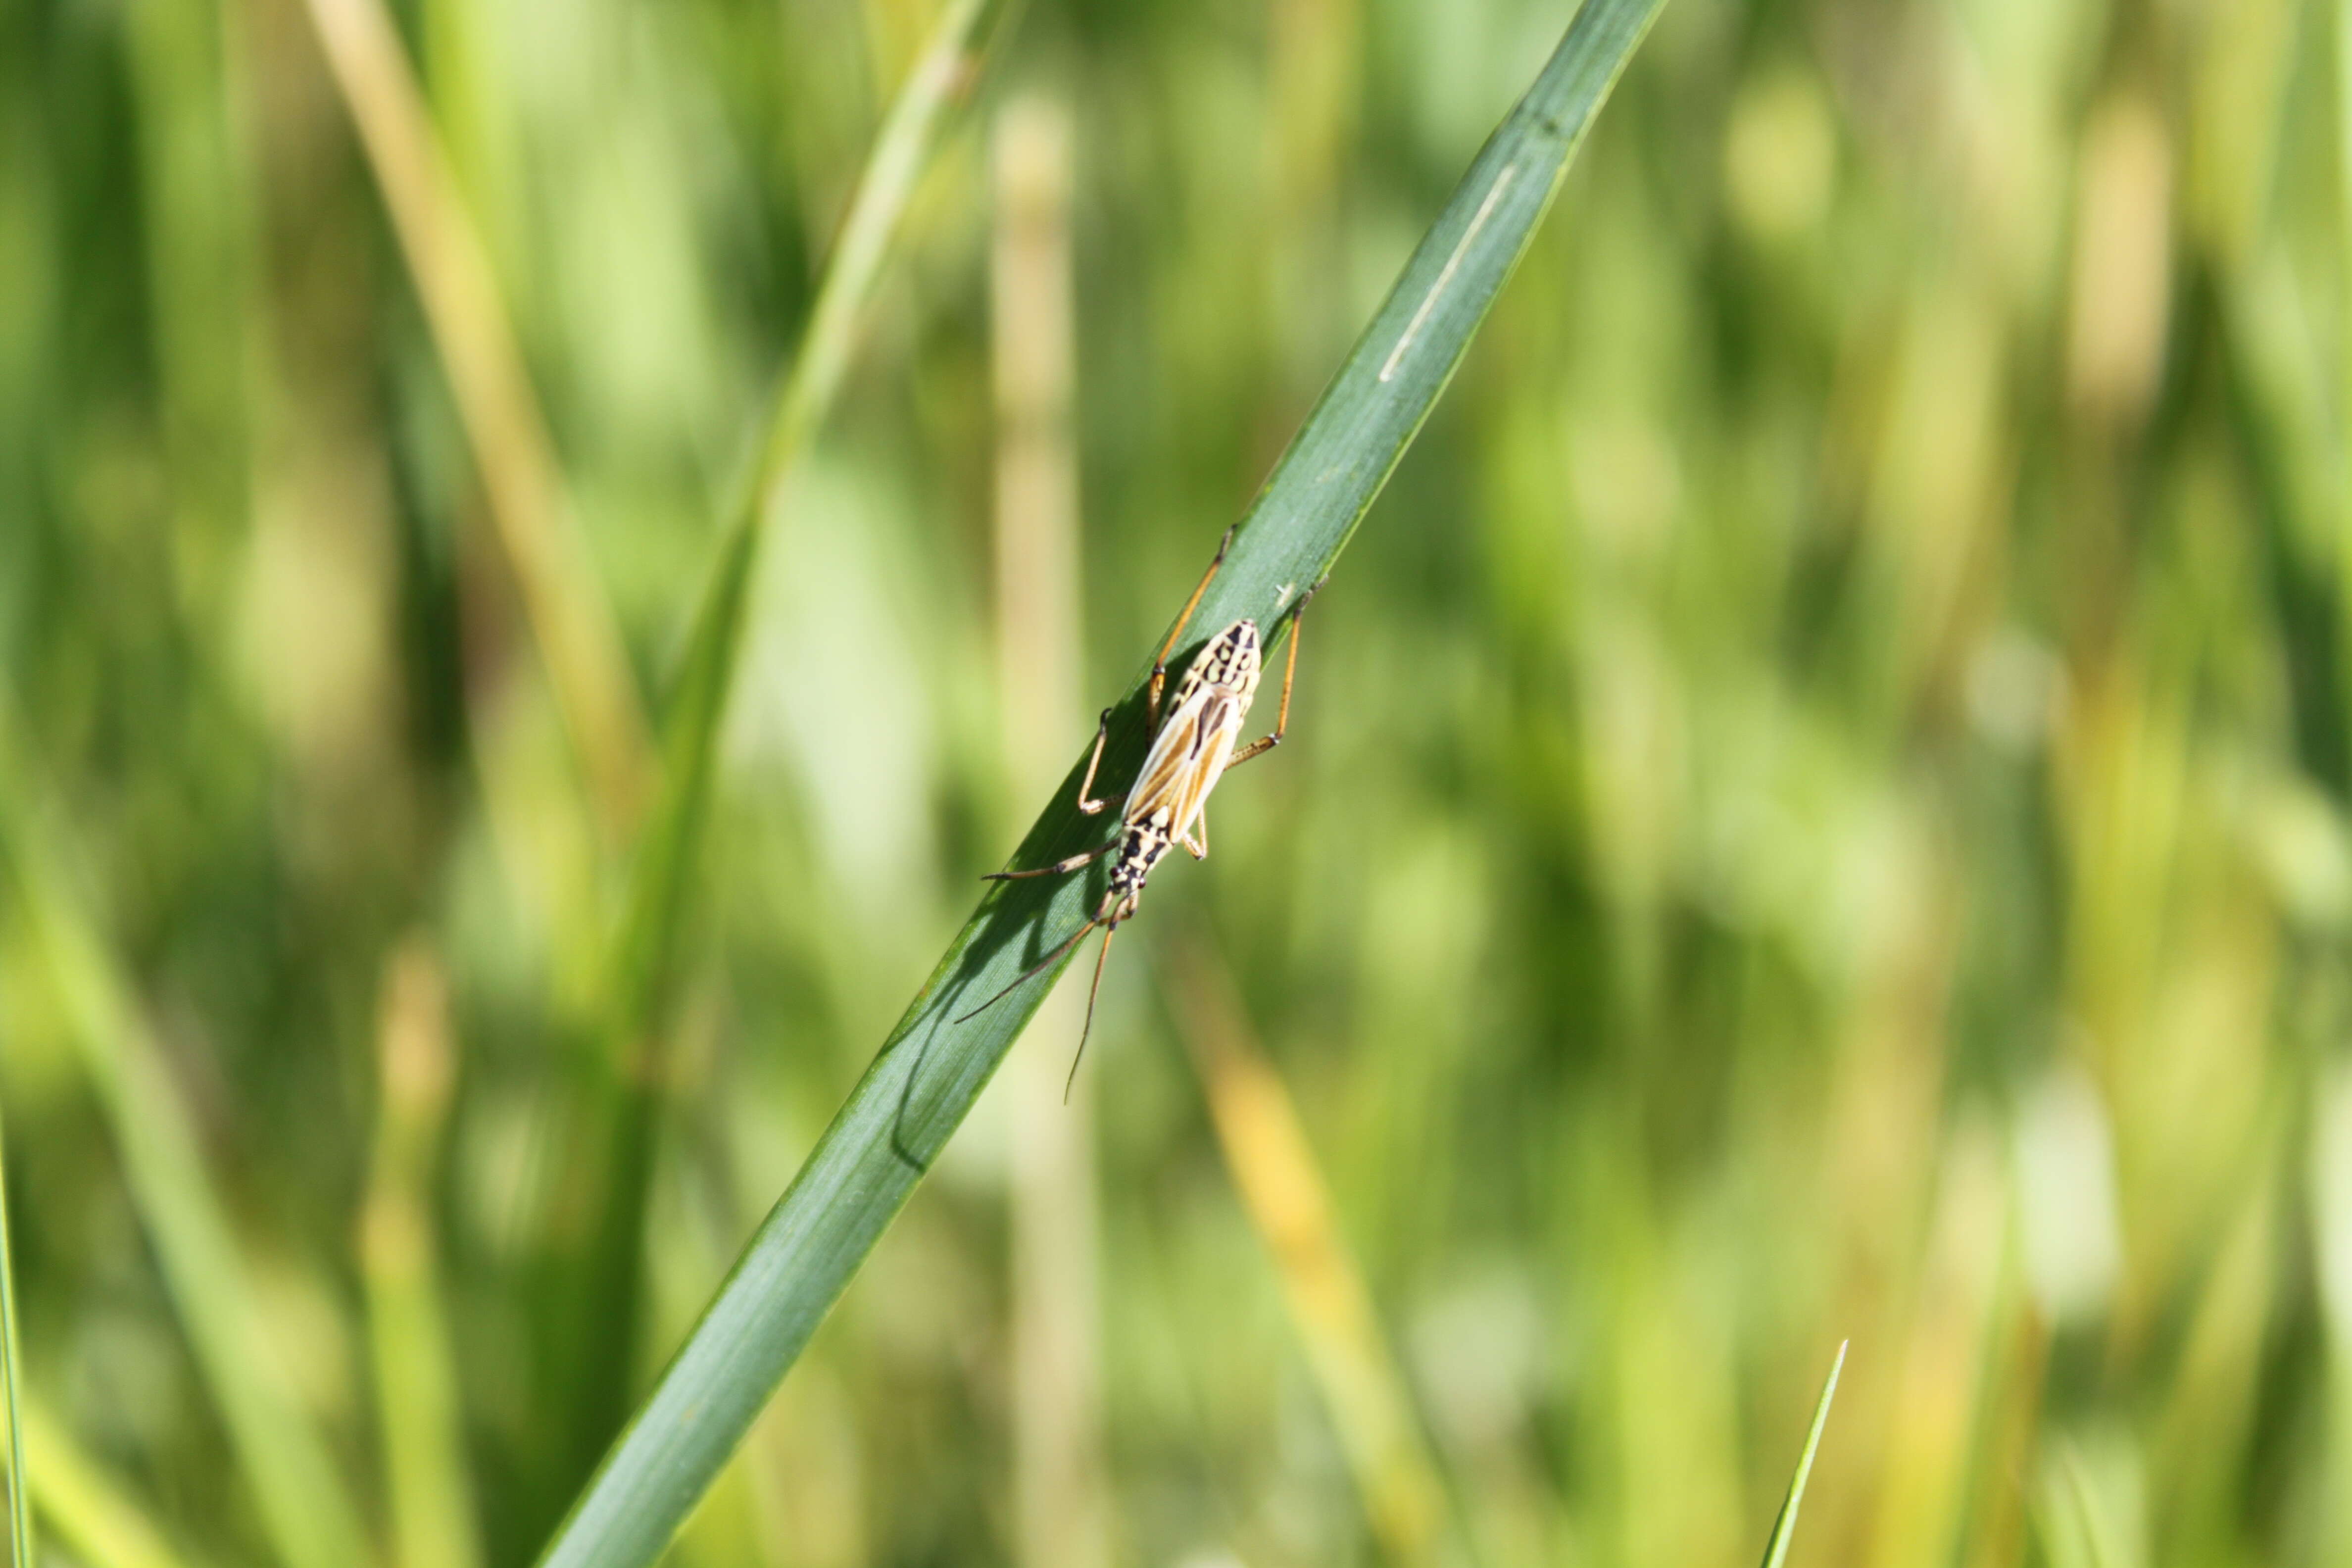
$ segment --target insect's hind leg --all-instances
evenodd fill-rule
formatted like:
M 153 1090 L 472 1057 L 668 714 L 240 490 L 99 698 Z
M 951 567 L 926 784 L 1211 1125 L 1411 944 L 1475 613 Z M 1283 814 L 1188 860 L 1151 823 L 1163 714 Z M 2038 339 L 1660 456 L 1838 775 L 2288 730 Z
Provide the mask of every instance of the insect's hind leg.
M 1046 867 L 1027 870 L 1005 871 L 985 874 L 982 879 L 988 880 L 1023 879 L 1060 875 L 1077 869 L 1099 858 L 1117 846 L 1117 839 L 1094 850 L 1067 858 Z
M 1262 754 L 1278 745 L 1285 737 L 1295 678 L 1297 654 L 1305 609 L 1322 584 L 1318 582 L 1301 600 L 1292 616 L 1292 625 L 1276 727 L 1270 734 L 1251 743 L 1235 753 L 1226 764 L 1229 769 Z
M 1234 524 L 1225 531 L 1214 557 L 1197 585 L 1155 659 L 1148 691 L 1147 728 L 1155 732 L 1159 725 L 1160 702 L 1165 682 L 1166 662 L 1191 620 L 1209 585 L 1221 568 L 1238 524 Z

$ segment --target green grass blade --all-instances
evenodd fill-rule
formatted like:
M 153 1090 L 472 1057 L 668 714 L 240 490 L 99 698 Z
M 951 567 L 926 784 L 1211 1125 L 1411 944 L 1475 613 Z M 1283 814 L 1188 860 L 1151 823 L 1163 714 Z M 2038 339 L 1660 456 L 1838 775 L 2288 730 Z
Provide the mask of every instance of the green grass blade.
M 1818 1403 L 1799 1461 L 1766 1548 L 1761 1568 L 1783 1568 L 1790 1548 L 1801 1500 L 1825 1425 L 1848 1346 L 1842 1342 Z
M 541 1558 L 551 1568 L 633 1568 L 654 1562 L 726 1461 L 793 1361 L 976 1098 L 1059 971 L 1021 986 L 1003 1004 L 955 1023 L 1084 922 L 1086 889 L 1076 879 L 997 884 L 960 933 L 567 1520 Z M 1524 250 L 1578 143 L 1664 0 L 1588 0 L 1533 87 L 1482 151 L 1254 506 L 1197 617 L 1207 627 L 1249 615 L 1270 626 L 1336 559 L 1446 384 L 1494 297 Z M 724 702 L 756 521 L 737 528 L 711 603 L 698 634 L 688 695 L 709 705 L 708 731 Z M 1108 829 L 1069 805 L 1076 768 L 1021 847 L 1023 865 L 1080 847 Z M 1107 776 L 1120 777 L 1139 752 L 1140 679 L 1119 707 Z M 798 440 L 788 407 L 779 417 L 779 439 Z M 688 770 L 673 766 L 669 787 L 678 788 Z
M 6 1194 L 5 1135 L 0 1135 L 0 1391 L 4 1391 L 7 1430 L 8 1505 L 12 1562 L 25 1568 L 34 1563 L 29 1473 L 26 1468 L 20 1409 L 21 1362 L 19 1343 L 20 1327 L 15 1291 L 13 1249 Z
M 11 875 L 26 926 L 47 965 L 81 1060 L 110 1130 L 136 1210 L 149 1237 L 198 1368 L 222 1415 L 270 1543 L 285 1568 L 345 1568 L 370 1559 L 359 1517 L 325 1444 L 282 1368 L 261 1340 L 262 1323 L 232 1227 L 202 1160 L 197 1134 L 168 1077 L 158 1044 L 85 904 L 62 853 L 60 816 L 27 785 L 4 716 L 0 714 L 0 862 Z

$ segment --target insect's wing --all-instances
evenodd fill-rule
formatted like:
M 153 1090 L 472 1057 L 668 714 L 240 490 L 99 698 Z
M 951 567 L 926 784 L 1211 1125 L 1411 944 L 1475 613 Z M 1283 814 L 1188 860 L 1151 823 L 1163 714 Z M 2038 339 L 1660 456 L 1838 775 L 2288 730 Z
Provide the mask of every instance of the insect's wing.
M 1206 800 L 1221 777 L 1235 749 L 1246 710 L 1244 703 L 1224 695 L 1209 704 L 1204 711 L 1202 749 L 1197 767 L 1181 780 L 1181 790 L 1173 819 L 1178 837 L 1192 830 L 1204 810 Z
M 1165 810 L 1161 823 L 1171 837 L 1180 836 L 1191 826 L 1232 754 L 1243 716 L 1242 709 L 1225 689 L 1203 686 L 1170 713 L 1154 741 L 1126 805 L 1125 821 L 1148 822 Z
M 1199 742 L 1200 723 L 1205 701 L 1197 689 L 1171 709 L 1154 737 L 1124 806 L 1123 820 L 1130 824 L 1147 822 L 1161 808 L 1171 808 L 1178 794 L 1178 778 L 1193 764 L 1192 758 Z

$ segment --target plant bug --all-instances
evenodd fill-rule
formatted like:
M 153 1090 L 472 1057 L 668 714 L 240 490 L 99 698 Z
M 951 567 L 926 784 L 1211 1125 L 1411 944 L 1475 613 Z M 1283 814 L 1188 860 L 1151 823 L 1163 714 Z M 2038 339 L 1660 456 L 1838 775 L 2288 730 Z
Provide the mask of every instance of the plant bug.
M 1086 1021 L 1065 1094 L 1082 1059 L 1108 949 L 1118 925 L 1136 915 L 1147 879 L 1158 862 L 1180 842 L 1199 860 L 1208 857 L 1205 802 L 1225 771 L 1278 746 L 1286 732 L 1297 661 L 1299 619 L 1320 584 L 1309 588 L 1291 610 L 1292 628 L 1275 730 L 1237 751 L 1240 731 L 1261 679 L 1263 641 L 1254 619 L 1236 620 L 1210 638 L 1183 674 L 1163 721 L 1160 708 L 1169 658 L 1223 563 L 1234 531 L 1230 527 L 1154 662 L 1147 694 L 1147 728 L 1153 733 L 1149 752 L 1121 808 L 1120 829 L 1108 844 L 1043 868 L 988 874 L 987 881 L 1061 876 L 1110 856 L 1108 885 L 1094 914 L 1077 931 L 993 996 L 955 1021 L 973 1017 L 1059 960 L 1097 926 L 1106 931 L 1090 988 Z M 1076 805 L 1087 816 L 1097 815 L 1110 803 L 1092 796 L 1112 713 L 1106 708 Z

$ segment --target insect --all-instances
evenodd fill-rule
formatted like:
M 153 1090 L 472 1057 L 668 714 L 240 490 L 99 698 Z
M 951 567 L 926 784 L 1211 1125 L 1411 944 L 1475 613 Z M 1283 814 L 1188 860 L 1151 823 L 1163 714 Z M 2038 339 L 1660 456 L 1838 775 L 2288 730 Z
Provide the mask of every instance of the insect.
M 1042 868 L 989 874 L 987 881 L 1061 876 L 1109 856 L 1108 885 L 1091 919 L 1043 960 L 956 1023 L 975 1016 L 1058 961 L 1097 926 L 1106 931 L 1089 993 L 1087 1016 L 1069 1082 L 1082 1059 L 1108 949 L 1118 925 L 1136 915 L 1147 879 L 1159 861 L 1180 843 L 1199 860 L 1209 855 L 1205 804 L 1224 772 L 1271 750 L 1284 740 L 1296 670 L 1299 618 L 1320 584 L 1309 588 L 1290 611 L 1293 623 L 1276 724 L 1271 733 L 1236 750 L 1240 732 L 1262 674 L 1263 640 L 1256 622 L 1244 617 L 1213 636 L 1187 668 L 1162 719 L 1160 707 L 1168 660 L 1223 560 L 1234 531 L 1230 528 L 1155 660 L 1147 693 L 1147 727 L 1153 733 L 1149 752 L 1121 808 L 1119 831 L 1107 845 Z M 1106 708 L 1076 804 L 1087 816 L 1100 814 L 1110 803 L 1092 795 L 1112 715 Z

